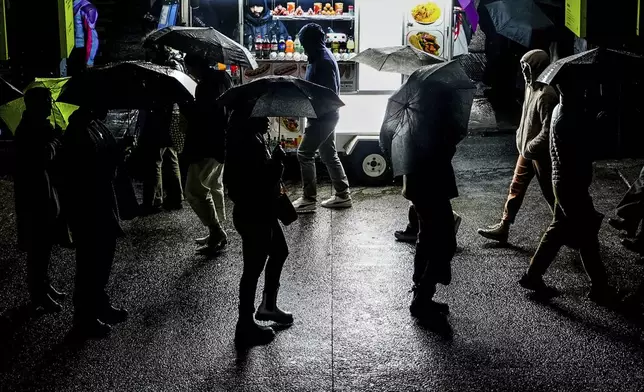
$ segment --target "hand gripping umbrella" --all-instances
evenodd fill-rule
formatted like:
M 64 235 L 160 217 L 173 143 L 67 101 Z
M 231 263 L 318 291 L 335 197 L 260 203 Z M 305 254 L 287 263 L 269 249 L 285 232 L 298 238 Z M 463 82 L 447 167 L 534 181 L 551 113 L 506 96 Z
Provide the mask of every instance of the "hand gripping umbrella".
M 145 40 L 144 46 L 149 47 L 156 45 L 163 45 L 171 47 L 182 52 L 195 54 L 208 59 L 213 63 L 232 64 L 253 69 L 259 68 L 257 63 L 249 51 L 241 45 L 218 31 L 210 27 L 189 27 L 171 26 L 159 30 L 150 34 Z
M 390 158 L 395 176 L 405 175 L 413 172 L 420 162 L 446 148 L 458 144 L 467 134 L 469 118 L 475 92 L 475 86 L 457 61 L 449 62 L 424 67 L 413 73 L 410 77 L 389 100 L 380 135 L 380 146 Z
M 165 106 L 177 103 L 193 102 L 197 83 L 183 72 L 167 67 L 145 62 L 134 62 L 116 63 L 90 69 L 77 76 L 72 77 L 64 89 L 58 101 L 105 109 L 140 109 L 149 108 L 161 105 Z
M 433 64 L 444 62 L 445 60 L 437 56 L 432 55 L 416 49 L 410 46 L 396 46 L 392 47 L 370 48 L 360 53 L 352 59 L 355 61 L 367 65 L 379 71 L 397 73 L 405 75 L 410 75 L 421 67 Z
M 46 88 L 51 92 L 52 98 L 52 110 L 50 118 L 51 125 L 58 126 L 65 131 L 67 127 L 69 117 L 79 106 L 61 102 L 60 97 L 61 91 L 70 79 L 68 78 L 36 78 L 33 82 L 28 85 L 25 92 L 33 88 Z M 7 83 L 12 89 L 3 87 L 3 95 L 2 100 L 5 101 L 0 107 L 0 116 L 11 132 L 14 134 L 22 118 L 22 115 L 26 108 L 22 93 Z M 5 91 L 8 91 L 15 99 L 6 102 Z
M 325 87 L 291 76 L 268 76 L 262 78 L 258 78 L 247 84 L 235 87 L 229 90 L 217 100 L 220 104 L 232 109 L 249 105 L 252 106 L 251 117 L 297 117 L 318 118 L 345 105 L 335 92 Z

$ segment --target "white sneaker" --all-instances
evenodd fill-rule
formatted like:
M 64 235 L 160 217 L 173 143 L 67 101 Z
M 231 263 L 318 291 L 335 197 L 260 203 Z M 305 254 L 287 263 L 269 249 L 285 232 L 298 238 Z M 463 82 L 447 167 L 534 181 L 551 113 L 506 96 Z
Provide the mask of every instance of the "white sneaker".
M 316 210 L 317 206 L 317 201 L 315 200 L 302 197 L 299 198 L 293 202 L 293 205 L 295 209 L 298 213 L 313 212 Z
M 350 196 L 340 197 L 336 195 L 327 200 L 323 201 L 321 204 L 322 207 L 327 208 L 335 209 L 348 208 L 352 207 L 352 200 Z

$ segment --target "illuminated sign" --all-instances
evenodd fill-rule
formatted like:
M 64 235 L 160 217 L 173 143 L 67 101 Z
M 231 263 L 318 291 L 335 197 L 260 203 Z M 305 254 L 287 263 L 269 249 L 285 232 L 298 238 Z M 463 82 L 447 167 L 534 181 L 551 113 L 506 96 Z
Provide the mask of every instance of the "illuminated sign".
M 61 58 L 68 58 L 74 47 L 74 25 L 73 4 L 73 0 L 58 0 L 58 23 L 60 43 L 60 50 Z
M 565 26 L 573 32 L 577 37 L 583 38 L 586 36 L 587 14 L 587 0 L 566 0 L 565 5 Z
M 9 60 L 8 45 L 6 24 L 6 15 L 5 0 L 0 0 L 0 60 Z
M 636 28 L 636 32 L 637 36 L 640 36 L 641 17 L 641 0 L 638 0 L 637 22 Z
M 179 4 L 174 1 L 167 1 L 163 4 L 157 28 L 161 29 L 168 26 L 172 26 L 176 25 L 177 15 L 178 17 Z

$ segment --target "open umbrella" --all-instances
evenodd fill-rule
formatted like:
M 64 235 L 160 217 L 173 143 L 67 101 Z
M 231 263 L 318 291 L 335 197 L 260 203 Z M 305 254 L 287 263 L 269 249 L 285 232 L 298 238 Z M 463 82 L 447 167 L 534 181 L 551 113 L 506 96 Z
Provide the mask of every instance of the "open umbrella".
M 184 73 L 171 68 L 150 63 L 133 61 L 116 63 L 90 69 L 79 75 L 72 78 L 65 87 L 58 101 L 106 109 L 140 109 L 153 107 L 159 105 L 166 106 L 176 103 L 193 102 L 196 88 L 196 83 L 191 77 Z
M 545 37 L 549 37 L 554 27 L 553 23 L 533 0 L 490 0 L 482 1 L 479 7 L 479 13 L 482 13 L 481 25 L 487 34 L 494 32 L 520 44 L 528 48 L 532 48 L 539 39 Z
M 18 89 L 9 83 L 4 79 L 0 77 L 0 105 L 4 105 L 6 103 L 22 97 L 23 93 Z
M 52 113 L 50 117 L 50 122 L 64 130 L 67 128 L 69 116 L 79 107 L 77 106 L 59 101 L 61 90 L 70 79 L 68 78 L 36 78 L 33 82 L 28 85 L 25 92 L 33 88 L 45 88 L 51 91 L 52 97 Z M 12 133 L 14 133 L 22 118 L 22 115 L 26 108 L 22 92 L 19 97 L 0 106 L 0 116 Z
M 352 59 L 355 61 L 367 65 L 379 71 L 397 73 L 405 75 L 410 75 L 421 67 L 444 62 L 445 60 L 437 56 L 432 55 L 409 46 L 392 46 L 394 47 L 371 48 L 361 52 Z
M 259 68 L 257 63 L 249 51 L 241 45 L 213 28 L 209 27 L 189 27 L 171 26 L 159 30 L 150 34 L 145 40 L 144 46 L 149 47 L 156 45 L 165 45 L 186 53 L 196 54 L 208 59 L 213 63 L 232 64 L 253 69 Z
M 644 57 L 632 53 L 611 49 L 597 48 L 567 57 L 558 60 L 548 66 L 537 79 L 539 82 L 552 85 L 562 78 L 566 78 L 576 74 L 580 77 L 587 77 L 594 74 L 594 79 L 608 81 L 616 81 L 623 77 L 631 77 L 634 72 L 640 72 L 644 67 Z
M 427 156 L 439 153 L 446 143 L 454 146 L 466 136 L 470 113 L 476 88 L 458 62 L 451 61 L 444 63 L 424 67 L 415 72 L 389 99 L 385 116 L 381 129 L 380 138 L 380 146 L 390 158 L 395 176 L 410 174 Z
M 298 117 L 317 118 L 345 105 L 335 92 L 325 87 L 291 76 L 268 76 L 256 79 L 247 84 L 235 87 L 229 90 L 218 99 L 219 103 L 232 109 L 246 105 L 253 105 L 251 117 Z

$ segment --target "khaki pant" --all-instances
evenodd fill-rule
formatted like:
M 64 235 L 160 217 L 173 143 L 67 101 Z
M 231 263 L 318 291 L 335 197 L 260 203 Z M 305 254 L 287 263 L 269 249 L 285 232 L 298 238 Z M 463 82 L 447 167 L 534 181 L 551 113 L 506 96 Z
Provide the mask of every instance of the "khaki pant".
M 511 183 L 507 200 L 505 206 L 502 220 L 513 223 L 525 197 L 529 185 L 532 179 L 536 176 L 544 197 L 551 210 L 554 211 L 554 207 L 555 199 L 552 187 L 551 176 L 551 166 L 549 158 L 539 161 L 527 159 L 519 155 L 517 161 L 514 175 Z
M 220 222 L 226 219 L 224 202 L 223 179 L 224 164 L 219 162 L 213 158 L 207 158 L 189 165 L 185 190 L 185 195 L 187 200 L 196 214 L 205 226 L 211 230 L 211 234 L 215 230 L 223 233 Z

